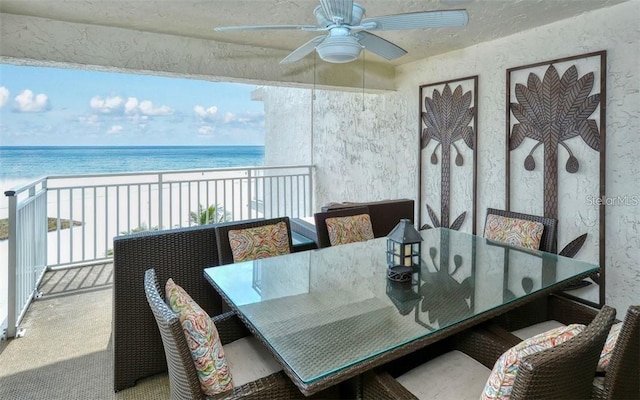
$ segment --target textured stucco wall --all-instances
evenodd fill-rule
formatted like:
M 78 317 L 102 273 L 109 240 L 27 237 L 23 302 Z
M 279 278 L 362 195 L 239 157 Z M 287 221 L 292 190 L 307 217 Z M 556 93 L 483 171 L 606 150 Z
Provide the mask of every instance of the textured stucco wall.
M 404 197 L 413 198 L 417 174 L 417 164 L 411 162 L 417 155 L 415 127 L 407 124 L 408 118 L 407 109 L 412 106 L 408 99 L 396 94 L 364 94 L 356 94 L 322 91 L 317 93 L 314 105 L 314 162 L 317 168 L 316 174 L 317 192 L 317 207 L 329 202 L 354 201 L 368 201 Z
M 640 2 L 635 1 L 597 11 L 519 34 L 399 68 L 398 75 L 399 92 L 406 99 L 418 99 L 418 85 L 479 74 L 478 145 L 478 216 L 477 227 L 480 232 L 484 219 L 484 210 L 490 206 L 500 208 L 505 205 L 505 103 L 506 69 L 532 63 L 602 50 L 607 50 L 606 153 L 606 196 L 633 196 L 640 201 L 640 134 L 640 28 L 637 17 L 640 13 Z M 640 204 L 631 204 L 606 207 L 606 266 L 607 270 L 606 301 L 615 306 L 622 314 L 630 304 L 640 303 L 640 216 Z M 585 209 L 586 198 L 582 192 L 561 205 L 560 211 L 571 212 L 574 218 L 580 218 L 572 209 Z M 409 109 L 409 121 L 415 121 L 419 118 L 417 106 Z M 590 232 L 591 250 L 585 253 L 595 253 L 595 232 Z M 560 245 L 566 244 L 567 238 L 559 237 Z M 575 226 L 584 230 L 586 226 L 582 223 Z M 580 168 L 588 168 L 585 162 Z
M 416 180 L 417 170 L 402 170 L 406 164 L 403 160 L 415 158 L 417 151 L 413 130 L 406 128 L 406 107 L 397 107 L 397 102 L 407 104 L 394 93 L 385 95 L 340 92 L 317 89 L 313 100 L 313 89 L 263 87 L 262 92 L 266 115 L 265 160 L 266 165 L 299 164 L 314 164 L 316 168 L 314 176 L 316 190 L 314 201 L 315 212 L 328 202 L 378 200 L 402 197 L 412 198 Z M 396 131 L 401 126 L 404 132 Z M 386 112 L 387 105 L 391 108 Z
M 312 142 L 310 133 L 311 129 L 311 91 L 307 89 L 264 87 L 259 89 L 262 94 L 262 101 L 264 101 L 264 112 L 269 117 L 265 119 L 265 165 L 301 165 L 312 164 L 311 146 Z
M 365 94 L 363 106 L 362 94 L 318 91 L 313 106 L 313 129 L 306 134 L 312 135 L 313 162 L 317 165 L 316 177 L 317 193 L 316 208 L 329 201 L 353 201 L 403 197 L 417 198 L 419 157 L 418 149 L 419 103 L 419 85 L 479 75 L 478 124 L 478 207 L 477 230 L 481 231 L 487 206 L 502 208 L 505 204 L 505 103 L 506 69 L 527 64 L 602 50 L 607 50 L 606 157 L 606 192 L 610 196 L 630 195 L 640 199 L 640 29 L 637 17 L 640 13 L 640 1 L 629 2 L 494 41 L 402 66 L 397 71 L 397 92 L 385 94 Z M 617 308 L 621 317 L 629 305 L 640 302 L 640 205 L 618 206 L 606 208 L 606 233 L 607 303 Z M 286 138 L 290 135 L 285 127 L 280 133 Z M 572 202 L 585 202 L 582 198 L 575 197 Z

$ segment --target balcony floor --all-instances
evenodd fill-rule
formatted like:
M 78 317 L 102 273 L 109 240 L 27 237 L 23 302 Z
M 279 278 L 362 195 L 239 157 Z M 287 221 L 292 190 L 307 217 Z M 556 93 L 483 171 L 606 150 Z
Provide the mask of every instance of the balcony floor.
M 113 393 L 113 360 L 111 340 L 112 322 L 112 263 L 47 272 L 40 287 L 44 295 L 32 303 L 21 325 L 26 331 L 24 337 L 7 341 L 0 341 L 0 399 L 6 399 L 169 399 L 168 375 L 162 374 L 139 382 L 135 387 Z

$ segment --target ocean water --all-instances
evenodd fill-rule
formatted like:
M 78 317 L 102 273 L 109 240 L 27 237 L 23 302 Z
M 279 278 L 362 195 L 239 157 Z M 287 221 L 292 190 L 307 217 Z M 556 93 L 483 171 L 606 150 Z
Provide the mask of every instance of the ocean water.
M 18 184 L 27 182 L 43 176 L 148 171 L 219 168 L 253 166 L 262 166 L 264 162 L 264 146 L 146 146 L 82 147 L 78 146 L 54 147 L 40 147 L 30 146 L 18 147 L 0 146 L 0 188 L 3 192 Z
M 8 211 L 8 201 L 3 193 L 17 186 L 25 184 L 44 176 L 49 176 L 151 171 L 222 168 L 256 166 L 264 166 L 264 146 L 120 146 L 106 147 L 94 146 L 90 147 L 78 146 L 52 147 L 20 146 L 0 146 L 0 218 L 6 218 Z

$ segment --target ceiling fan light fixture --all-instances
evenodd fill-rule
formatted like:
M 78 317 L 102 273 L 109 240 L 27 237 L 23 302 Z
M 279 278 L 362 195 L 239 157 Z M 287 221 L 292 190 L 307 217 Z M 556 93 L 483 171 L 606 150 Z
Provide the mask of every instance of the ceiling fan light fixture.
M 365 8 L 352 0 L 318 0 L 320 4 L 314 8 L 313 12 L 317 21 L 317 25 L 262 25 L 215 27 L 216 31 L 296 30 L 311 32 L 322 32 L 322 34 L 313 38 L 295 49 L 279 62 L 285 64 L 298 61 L 310 54 L 315 50 L 322 60 L 331 63 L 347 63 L 357 60 L 363 48 L 389 61 L 402 57 L 408 52 L 395 44 L 369 31 L 378 31 L 401 30 L 467 26 L 469 19 L 469 15 L 465 9 L 414 12 L 386 15 L 363 19 L 365 12 Z M 459 2 L 470 2 L 476 0 L 438 0 L 452 4 Z
M 336 63 L 345 63 L 353 61 L 357 59 L 362 49 L 362 46 L 354 36 L 330 36 L 317 46 L 316 49 L 321 59 L 327 62 Z

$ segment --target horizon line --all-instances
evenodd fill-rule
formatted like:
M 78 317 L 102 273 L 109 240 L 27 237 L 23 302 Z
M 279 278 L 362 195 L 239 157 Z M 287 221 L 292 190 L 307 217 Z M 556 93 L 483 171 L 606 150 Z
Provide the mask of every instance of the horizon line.
M 265 145 L 255 144 L 242 144 L 198 145 L 173 145 L 169 144 L 165 145 L 147 145 L 128 144 L 124 145 L 0 145 L 0 148 L 22 148 L 26 147 L 39 148 L 48 148 L 52 147 L 63 148 L 71 148 L 75 147 L 80 148 L 85 148 L 126 147 L 197 147 L 265 147 Z

